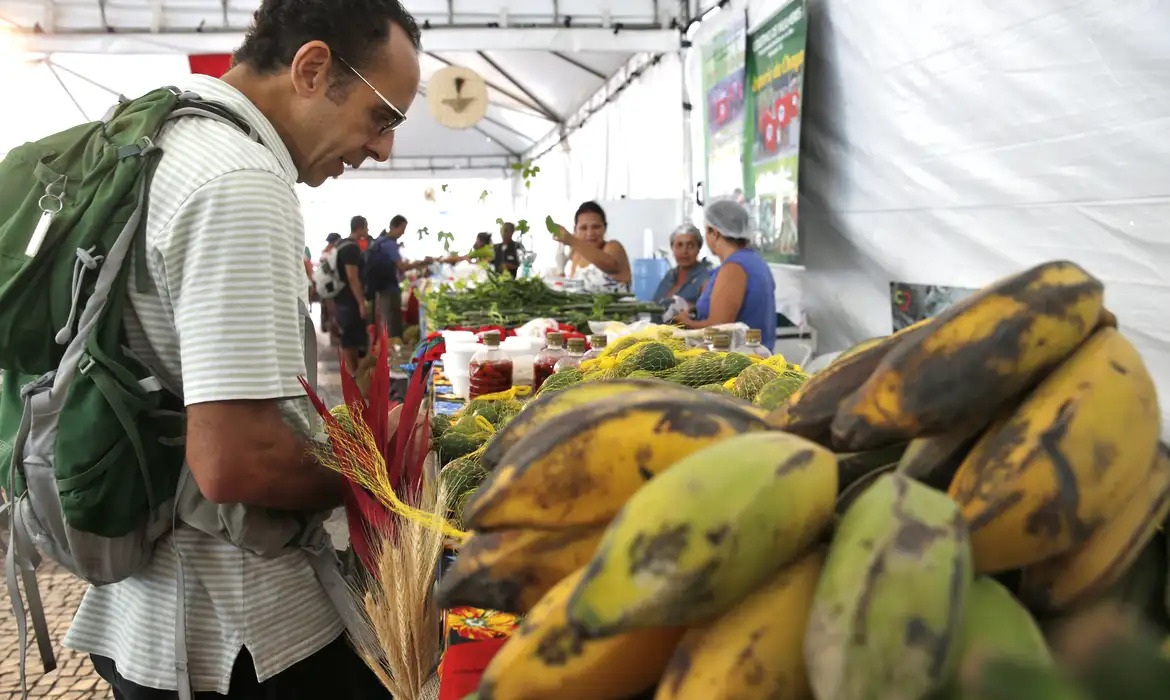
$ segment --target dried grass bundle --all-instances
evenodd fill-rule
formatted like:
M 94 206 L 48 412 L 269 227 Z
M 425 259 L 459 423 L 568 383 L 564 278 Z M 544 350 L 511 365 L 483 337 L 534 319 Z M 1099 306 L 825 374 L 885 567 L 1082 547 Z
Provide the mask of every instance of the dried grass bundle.
M 396 516 L 393 536 L 388 533 L 375 539 L 375 571 L 363 590 L 354 590 L 380 648 L 379 657 L 364 659 L 396 700 L 424 700 L 424 688 L 436 668 L 442 646 L 439 609 L 433 596 L 434 582 L 445 539 L 441 524 L 445 518 L 444 494 L 427 489 L 416 498 L 405 499 L 415 509 L 432 513 L 432 522 Z

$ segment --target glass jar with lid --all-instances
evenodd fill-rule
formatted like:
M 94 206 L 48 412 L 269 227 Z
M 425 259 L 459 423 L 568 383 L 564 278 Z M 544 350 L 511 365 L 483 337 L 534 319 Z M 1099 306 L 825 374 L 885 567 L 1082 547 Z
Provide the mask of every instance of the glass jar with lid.
M 720 333 L 714 333 L 711 338 L 708 350 L 715 352 L 730 352 L 732 338 L 730 334 Z
M 772 352 L 762 344 L 762 332 L 757 329 L 749 329 L 746 333 L 746 343 L 743 349 L 743 354 L 764 358 L 772 357 Z
M 469 365 L 469 398 L 473 399 L 485 395 L 508 391 L 512 388 L 513 370 L 513 363 L 500 349 L 500 333 L 492 332 L 483 336 L 484 347 L 476 352 Z
M 552 332 L 547 334 L 547 347 L 535 357 L 533 365 L 533 390 L 538 391 L 545 380 L 555 372 L 555 363 L 565 355 L 563 334 L 558 332 Z
M 582 358 L 582 362 L 600 357 L 607 346 L 608 342 L 607 336 L 603 334 L 590 335 L 590 343 L 591 347 Z
M 584 338 L 570 338 L 567 342 L 567 353 L 557 361 L 554 368 L 554 372 L 560 372 L 562 369 L 579 367 L 583 359 L 585 352 L 585 342 Z

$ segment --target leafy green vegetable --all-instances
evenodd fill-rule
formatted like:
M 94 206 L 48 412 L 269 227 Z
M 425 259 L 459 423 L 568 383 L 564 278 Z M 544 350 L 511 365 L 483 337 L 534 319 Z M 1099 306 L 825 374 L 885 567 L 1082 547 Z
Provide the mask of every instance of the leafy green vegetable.
M 549 233 L 555 234 L 559 233 L 559 228 L 552 218 L 550 214 L 550 216 L 546 216 L 545 224 L 547 229 Z

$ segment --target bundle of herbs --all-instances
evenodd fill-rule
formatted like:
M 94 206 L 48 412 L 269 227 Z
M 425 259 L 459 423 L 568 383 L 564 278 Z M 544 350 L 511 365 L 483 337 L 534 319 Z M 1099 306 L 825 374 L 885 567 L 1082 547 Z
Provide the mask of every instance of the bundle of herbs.
M 579 328 L 586 328 L 589 321 L 629 321 L 644 313 L 661 313 L 659 305 L 627 300 L 630 295 L 609 293 L 569 293 L 552 289 L 538 278 L 512 279 L 509 275 L 494 275 L 472 287 L 460 281 L 452 285 L 442 284 L 433 287 L 420 299 L 429 323 L 436 328 L 459 326 L 476 328 L 493 324 L 512 329 L 534 318 L 552 318 Z

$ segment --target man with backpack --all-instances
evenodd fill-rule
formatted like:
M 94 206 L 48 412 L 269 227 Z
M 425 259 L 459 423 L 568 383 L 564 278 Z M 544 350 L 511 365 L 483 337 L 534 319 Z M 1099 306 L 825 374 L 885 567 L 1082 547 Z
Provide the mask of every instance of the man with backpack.
M 365 259 L 361 243 L 368 238 L 368 223 L 364 216 L 354 216 L 351 220 L 349 237 L 340 241 L 334 251 L 336 274 L 340 279 L 341 289 L 335 297 L 334 307 L 339 328 L 341 347 L 348 371 L 355 372 L 360 359 L 368 351 L 369 341 L 367 330 L 369 314 L 365 284 Z
M 401 238 L 405 233 L 408 222 L 404 216 L 397 215 L 392 218 L 389 228 L 381 232 L 366 251 L 365 268 L 366 285 L 374 298 L 377 312 L 387 331 L 388 337 L 402 339 L 404 332 L 401 289 L 401 273 L 414 269 L 422 269 L 434 262 L 430 258 L 417 262 L 402 261 L 399 247 Z
M 294 185 L 317 186 L 370 158 L 385 161 L 419 85 L 419 28 L 398 0 L 263 0 L 231 69 L 220 79 L 199 76 L 121 105 L 106 118 L 15 149 L 0 164 L 0 453 L 0 475 L 9 503 L 8 580 L 23 648 L 26 618 L 16 581 L 21 577 L 46 668 L 53 654 L 32 574 L 37 549 L 91 583 L 64 643 L 89 655 L 118 698 L 192 699 L 196 693 L 238 698 L 389 698 L 345 636 L 361 649 L 373 649 L 321 523 L 341 503 L 342 479 L 312 456 L 319 427 L 299 380 L 316 381 L 316 344 L 305 300 L 304 225 Z

